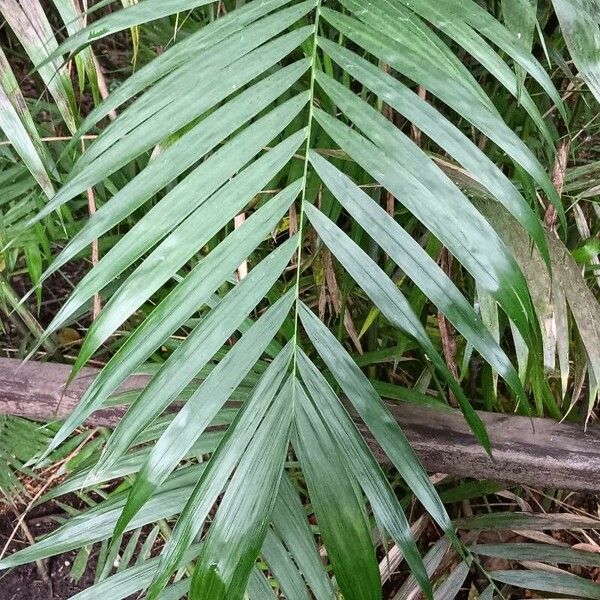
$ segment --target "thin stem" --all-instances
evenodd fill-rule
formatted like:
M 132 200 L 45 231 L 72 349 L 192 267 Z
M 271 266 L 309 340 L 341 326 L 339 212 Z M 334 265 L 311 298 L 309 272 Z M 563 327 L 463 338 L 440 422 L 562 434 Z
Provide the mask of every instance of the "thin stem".
M 308 168 L 310 144 L 313 118 L 314 106 L 315 73 L 317 44 L 317 38 L 320 14 L 321 0 L 318 0 L 315 10 L 314 32 L 313 37 L 309 93 L 310 93 L 308 114 L 307 133 L 304 157 L 303 176 L 303 185 L 300 203 L 300 213 L 298 219 L 298 248 L 296 258 L 296 279 L 295 283 L 296 293 L 296 297 L 294 317 L 293 354 L 293 375 L 296 376 L 297 365 L 298 330 L 299 312 L 300 290 L 301 260 L 302 258 L 302 242 L 304 230 L 304 206 L 306 199 Z
M 96 202 L 93 187 L 87 188 L 88 212 L 90 218 L 96 213 Z M 99 261 L 99 242 L 97 238 L 92 241 L 91 255 L 92 267 L 95 268 Z M 101 301 L 99 293 L 95 293 L 93 297 L 92 316 L 92 320 L 96 320 L 101 311 Z M 85 154 L 85 142 L 82 138 L 81 143 L 82 154 Z
M 74 136 L 51 136 L 49 137 L 41 137 L 39 141 L 48 142 L 69 141 L 73 139 Z M 94 140 L 99 136 L 94 134 L 87 135 L 79 136 L 85 140 Z M 8 146 L 13 145 L 12 141 L 8 140 L 0 140 L 0 146 Z

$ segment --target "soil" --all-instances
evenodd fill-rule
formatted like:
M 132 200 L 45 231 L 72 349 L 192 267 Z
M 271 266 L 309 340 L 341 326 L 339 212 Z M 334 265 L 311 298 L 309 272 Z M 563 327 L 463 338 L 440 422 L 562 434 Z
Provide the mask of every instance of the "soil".
M 90 558 L 87 570 L 77 582 L 72 581 L 70 574 L 71 566 L 77 552 L 72 552 L 48 559 L 46 568 L 51 584 L 45 581 L 35 563 L 21 566 L 11 571 L 0 580 L 0 600 L 66 600 L 81 591 L 91 586 L 94 581 L 95 562 L 94 557 Z
M 94 583 L 98 561 L 99 544 L 93 546 L 82 576 L 75 581 L 71 574 L 78 550 L 72 551 L 46 559 L 39 564 L 33 563 L 22 565 L 11 570 L 0 573 L 0 600 L 68 600 L 76 594 L 91 587 Z M 59 526 L 57 516 L 66 516 L 60 506 L 51 501 L 35 508 L 28 514 L 25 523 L 29 532 L 36 540 L 50 533 Z M 0 503 L 0 551 L 4 546 L 18 521 L 13 510 L 7 508 L 6 504 Z M 12 540 L 5 555 L 9 555 L 32 544 L 23 531 L 19 529 Z M 70 494 L 60 499 L 73 507 L 83 508 L 81 501 L 74 495 Z M 141 549 L 149 530 L 144 530 L 138 542 L 137 551 Z M 160 537 L 151 554 L 156 555 L 160 550 Z M 135 594 L 124 600 L 136 600 L 139 594 Z M 124 546 L 130 540 L 127 533 L 123 541 Z M 17 514 L 21 510 L 17 506 Z
M 67 264 L 59 273 L 54 273 L 44 282 L 42 302 L 38 305 L 35 295 L 31 295 L 25 303 L 25 307 L 37 321 L 43 330 L 48 326 L 74 287 L 82 278 L 89 269 L 89 264 L 84 259 Z M 35 342 L 35 338 L 20 319 L 14 316 L 10 318 L 5 312 L 0 310 L 0 356 L 8 358 L 24 358 Z M 84 313 L 68 330 L 73 338 L 68 340 L 63 344 L 59 335 L 56 340 L 60 350 L 53 359 L 62 362 L 72 363 L 72 357 L 77 354 L 79 343 L 91 321 L 89 313 Z M 21 273 L 10 278 L 10 284 L 16 295 L 22 299 L 31 288 L 31 282 L 27 274 Z M 45 358 L 45 352 L 43 348 L 37 358 Z
M 66 600 L 75 594 L 93 585 L 97 560 L 97 552 L 93 552 L 88 561 L 85 572 L 77 582 L 71 579 L 71 569 L 78 551 L 72 551 L 43 561 L 39 566 L 35 562 L 20 566 L 0 575 L 0 600 Z M 25 523 L 32 536 L 36 539 L 45 535 L 57 527 L 57 523 L 51 516 L 57 507 L 50 503 L 31 512 Z M 0 516 L 0 546 L 4 547 L 16 524 L 16 517 L 10 512 L 2 512 Z M 29 545 L 31 545 L 21 528 L 14 537 L 5 554 L 11 554 Z

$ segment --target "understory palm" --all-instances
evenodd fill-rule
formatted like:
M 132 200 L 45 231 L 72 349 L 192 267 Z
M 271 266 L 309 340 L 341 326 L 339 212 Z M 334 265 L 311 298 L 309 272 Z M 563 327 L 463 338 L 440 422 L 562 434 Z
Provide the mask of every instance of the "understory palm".
M 80 123 L 70 101 L 70 79 L 55 84 L 64 58 L 103 36 L 209 3 L 197 0 L 147 0 L 104 17 L 32 59 L 55 93 L 72 138 L 58 163 L 46 154 L 27 112 L 15 109 L 15 93 L 0 95 L 0 125 L 48 198 L 43 208 L 22 227 L 53 219 L 90 189 L 101 187 L 107 199 L 69 239 L 38 283 L 81 255 L 98 238 L 119 231 L 113 244 L 77 285 L 44 334 L 50 339 L 98 294 L 106 301 L 83 341 L 72 376 L 124 327 L 122 342 L 50 444 L 43 459 L 62 444 L 96 410 L 108 403 L 128 376 L 145 369 L 153 375 L 145 389 L 127 397 L 128 409 L 97 460 L 52 491 L 52 496 L 130 476 L 132 485 L 71 520 L 44 540 L 1 561 L 6 568 L 111 538 L 117 548 L 125 532 L 179 515 L 159 559 L 101 581 L 89 593 L 118 599 L 148 587 L 147 598 L 178 597 L 188 592 L 192 598 L 266 598 L 274 594 L 256 558 L 261 555 L 288 598 L 379 598 L 381 587 L 374 537 L 396 544 L 426 595 L 433 595 L 429 577 L 389 474 L 379 466 L 356 423 L 366 426 L 404 482 L 470 565 L 438 494 L 381 397 L 376 368 L 361 369 L 362 339 L 416 361 L 419 374 L 455 403 L 486 450 L 494 451 L 455 365 L 449 364 L 433 334 L 427 309 L 432 306 L 463 336 L 463 372 L 477 356 L 487 365 L 493 396 L 520 413 L 560 417 L 560 398 L 569 392 L 569 348 L 558 346 L 560 393 L 550 387 L 544 370 L 553 367 L 558 343 L 545 327 L 545 298 L 534 272 L 548 280 L 569 339 L 568 307 L 582 346 L 591 412 L 600 379 L 598 338 L 584 312 L 597 324 L 598 306 L 564 245 L 568 218 L 546 168 L 553 162 L 558 135 L 542 112 L 553 109 L 566 124 L 570 115 L 550 77 L 521 36 L 471 0 L 340 0 L 254 0 L 233 8 L 188 34 L 124 81 Z M 575 64 L 593 92 L 598 94 L 597 13 L 584 1 L 553 1 Z M 539 141 L 535 152 L 518 135 L 480 82 L 484 76 L 508 96 Z M 60 161 L 79 151 L 82 135 L 99 130 L 99 135 L 64 174 Z M 352 321 L 353 305 L 371 307 L 360 332 Z M 191 576 L 171 585 L 173 572 L 194 560 Z M 317 299 L 310 288 L 319 277 L 330 297 Z M 440 251 L 460 264 L 454 272 L 439 265 Z M 557 236 L 543 225 L 548 207 L 553 207 Z M 146 363 L 177 336 L 163 362 Z M 326 549 L 326 562 L 314 543 L 315 528 Z M 92 71 L 89 54 L 80 68 Z M 113 185 L 112 175 L 130 172 Z M 315 516 L 311 528 L 303 507 Z M 4 0 L 0 10 L 17 10 Z

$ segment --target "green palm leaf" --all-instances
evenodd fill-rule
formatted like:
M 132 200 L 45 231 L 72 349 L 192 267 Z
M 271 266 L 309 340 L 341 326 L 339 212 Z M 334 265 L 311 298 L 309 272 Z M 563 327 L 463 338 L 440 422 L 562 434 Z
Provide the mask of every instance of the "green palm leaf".
M 553 5 L 560 23 L 564 37 L 572 57 L 583 79 L 596 98 L 600 100 L 600 11 L 594 3 L 581 0 L 553 0 Z
M 331 388 L 315 366 L 304 353 L 300 351 L 298 358 L 300 374 L 312 401 L 312 406 L 322 422 L 329 424 L 329 434 L 335 436 L 343 457 L 340 463 L 346 463 L 348 472 L 353 473 L 368 499 L 379 527 L 386 531 L 401 549 L 406 560 L 422 587 L 427 590 L 429 585 L 428 578 L 415 543 L 411 536 L 408 523 L 400 505 L 392 489 L 363 439 Z M 296 426 L 301 429 L 301 423 Z
M 54 194 L 54 188 L 50 178 L 46 154 L 16 79 L 3 51 L 0 48 L 0 128 L 7 137 L 47 197 L 51 198 Z
M 379 575 L 363 499 L 353 473 L 348 471 L 339 444 L 327 429 L 299 382 L 295 382 L 296 401 L 294 447 L 303 465 L 303 470 L 317 520 L 335 572 L 337 581 L 346 599 L 372 599 L 381 598 Z M 352 544 L 348 544 L 348 539 L 352 539 Z
M 38 0 L 31 0 L 25 8 L 16 0 L 0 0 L 0 13 L 19 40 L 42 78 L 69 130 L 73 132 L 77 129 L 77 119 L 74 93 L 67 69 L 61 65 L 58 59 L 52 60 L 51 54 L 56 51 L 58 44 L 43 8 Z
M 229 430 L 227 435 L 217 450 L 206 471 L 205 476 L 201 478 L 187 502 L 186 507 L 163 554 L 159 572 L 154 579 L 154 590 L 159 591 L 166 583 L 170 574 L 177 562 L 182 550 L 186 548 L 197 533 L 218 495 L 222 490 L 232 470 L 244 451 L 274 397 L 277 393 L 285 374 L 285 370 L 291 359 L 292 347 L 290 346 L 280 353 L 265 372 L 253 395 L 252 407 L 246 409 L 239 414 L 236 428 L 238 435 L 232 436 L 233 428 Z
M 306 520 L 298 493 L 287 475 L 281 478 L 279 493 L 272 512 L 272 526 L 276 536 L 284 543 L 290 557 L 296 565 L 306 584 L 316 598 L 328 599 L 334 597 L 334 590 L 318 552 L 315 543 L 309 524 Z M 272 568 L 273 567 L 265 553 L 265 548 L 263 543 L 263 555 Z M 286 596 L 291 595 L 285 590 Z
M 252 440 L 245 450 L 221 502 L 198 560 L 191 585 L 191 595 L 198 597 L 209 597 L 217 599 L 242 598 L 246 589 L 249 576 L 267 531 L 268 523 L 276 497 L 283 469 L 294 408 L 294 404 L 290 402 L 291 388 L 287 387 L 287 394 L 282 392 L 275 400 L 262 421 Z
M 351 275 L 361 286 L 386 317 L 397 327 L 407 333 L 417 341 L 426 355 L 438 369 L 456 395 L 469 424 L 486 450 L 490 451 L 489 440 L 483 424 L 466 397 L 432 344 L 425 330 L 407 300 L 392 282 L 387 278 L 382 270 L 346 235 L 313 206 L 307 206 L 306 210 L 311 222 L 321 237 Z

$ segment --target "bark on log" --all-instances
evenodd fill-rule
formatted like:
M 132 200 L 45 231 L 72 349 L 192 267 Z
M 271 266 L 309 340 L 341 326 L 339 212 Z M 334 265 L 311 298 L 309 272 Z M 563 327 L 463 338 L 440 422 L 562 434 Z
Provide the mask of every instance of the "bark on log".
M 44 422 L 65 418 L 76 406 L 83 394 L 100 370 L 94 368 L 84 367 L 70 384 L 66 386 L 71 369 L 69 365 L 46 362 L 23 362 L 19 360 L 0 358 L 0 414 L 20 416 Z M 116 406 L 99 410 L 90 417 L 87 424 L 95 426 L 115 426 L 124 411 L 122 407 Z M 119 392 L 142 388 L 149 379 L 148 375 L 136 375 L 131 377 L 119 388 Z
M 389 405 L 392 413 L 404 431 L 427 470 L 483 480 L 489 479 L 543 488 L 554 488 L 600 492 L 600 426 L 591 423 L 585 431 L 582 425 L 569 423 L 558 423 L 552 420 L 482 412 L 479 413 L 487 428 L 495 459 L 490 459 L 475 438 L 459 412 L 448 412 L 407 404 Z M 0 414 L 18 415 L 37 420 L 47 421 L 63 417 L 71 411 L 98 371 L 92 368 L 84 368 L 64 392 L 70 366 L 53 363 L 22 362 L 12 359 L 0 359 Z M 92 425 L 114 425 L 124 410 L 117 406 L 98 411 L 87 421 Z M 380 462 L 386 463 L 387 459 L 367 429 L 357 421 L 359 427 Z M 121 387 L 121 391 L 141 388 L 149 378 L 141 375 L 132 377 Z

